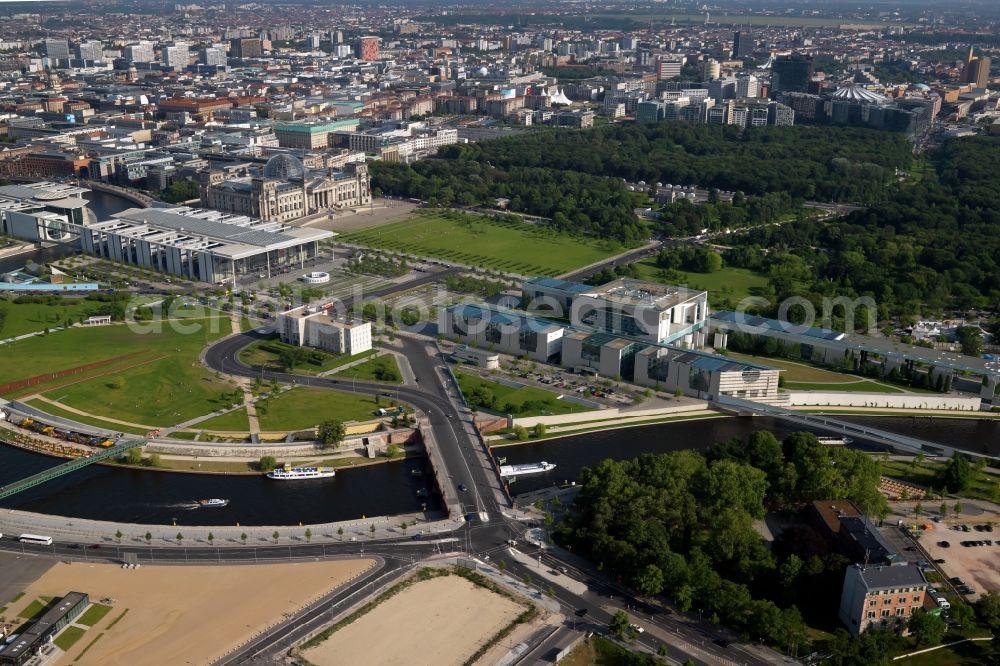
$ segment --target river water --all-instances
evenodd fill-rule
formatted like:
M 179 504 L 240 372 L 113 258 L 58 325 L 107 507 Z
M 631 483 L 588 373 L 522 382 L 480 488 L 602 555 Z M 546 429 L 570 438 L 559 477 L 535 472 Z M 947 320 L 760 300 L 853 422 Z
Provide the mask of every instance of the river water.
M 419 511 L 425 501 L 431 511 L 441 507 L 436 497 L 420 499 L 416 493 L 427 484 L 430 475 L 414 476 L 410 470 L 424 466 L 424 458 L 341 470 L 333 480 L 303 482 L 276 482 L 260 477 L 185 474 L 93 466 L 0 501 L 0 506 L 57 515 L 129 522 L 188 525 L 292 525 L 338 521 Z M 507 457 L 509 463 L 548 461 L 558 466 L 548 474 L 521 478 L 511 486 L 515 495 L 576 479 L 581 469 L 605 458 L 625 459 L 649 452 L 666 452 L 686 449 L 703 450 L 713 444 L 734 437 L 747 438 L 754 430 L 772 430 L 779 438 L 795 429 L 768 417 L 734 417 L 670 423 L 591 433 L 497 449 L 497 455 Z M 850 417 L 850 421 L 973 450 L 1000 454 L 1000 421 L 980 421 L 973 419 L 934 419 L 903 417 Z M 6 446 L 0 446 L 0 486 L 55 465 L 57 460 Z M 194 500 L 214 497 L 231 499 L 230 506 L 218 509 L 185 509 Z

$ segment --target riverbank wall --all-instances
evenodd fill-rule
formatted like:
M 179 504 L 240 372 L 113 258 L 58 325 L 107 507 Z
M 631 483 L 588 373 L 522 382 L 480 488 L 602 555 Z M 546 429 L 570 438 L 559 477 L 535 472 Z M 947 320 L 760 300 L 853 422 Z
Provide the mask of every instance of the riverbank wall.
M 526 417 L 510 419 L 509 427 L 520 426 L 531 427 L 537 424 L 542 424 L 546 426 L 556 426 L 569 424 L 578 425 L 594 422 L 608 422 L 621 419 L 625 420 L 652 419 L 680 415 L 685 413 L 702 411 L 709 408 L 707 401 L 686 401 L 685 403 L 666 407 L 647 409 L 614 408 L 555 415 Z
M 790 407 L 843 407 L 957 411 L 975 412 L 980 411 L 982 400 L 978 397 L 965 397 L 940 394 L 903 394 L 839 392 L 789 391 Z

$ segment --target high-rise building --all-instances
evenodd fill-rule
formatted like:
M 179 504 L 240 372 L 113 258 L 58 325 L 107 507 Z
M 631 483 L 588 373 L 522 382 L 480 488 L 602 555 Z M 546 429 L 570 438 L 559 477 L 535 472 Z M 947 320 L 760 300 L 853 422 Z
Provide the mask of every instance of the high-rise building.
M 356 51 L 357 55 L 361 60 L 368 61 L 375 61 L 380 59 L 380 38 L 375 36 L 366 36 L 359 38 Z
M 973 84 L 978 88 L 985 88 L 989 82 L 989 78 L 991 63 L 991 58 L 980 56 L 967 59 L 963 78 L 964 82 Z M 970 57 L 972 52 L 970 48 Z
M 680 76 L 682 67 L 682 64 L 680 60 L 670 59 L 665 59 L 658 62 L 657 73 L 657 78 L 660 80 L 665 80 Z
M 742 75 L 737 78 L 736 83 L 736 89 L 735 96 L 738 98 L 754 98 L 759 96 L 759 81 L 755 75 Z
M 721 74 L 721 68 L 720 63 L 716 60 L 709 58 L 700 63 L 699 67 L 702 78 L 705 81 L 712 81 L 718 79 Z
M 321 35 L 318 33 L 311 33 L 308 38 L 308 44 L 310 49 L 316 50 L 320 48 L 321 42 Z
M 68 65 L 70 58 L 69 44 L 66 40 L 54 39 L 45 39 L 45 49 L 46 55 L 53 65 L 64 66 Z
M 751 32 L 734 31 L 733 36 L 733 43 L 732 56 L 735 58 L 741 58 L 749 55 L 754 49 L 755 46 Z
M 124 57 L 127 63 L 146 63 L 153 62 L 155 58 L 153 43 L 142 41 L 137 44 L 126 46 L 124 50 Z
M 163 64 L 177 71 L 185 69 L 190 63 L 190 56 L 188 44 L 181 42 L 176 43 L 163 49 Z
M 262 40 L 255 38 L 237 38 L 230 41 L 230 50 L 232 57 L 239 59 L 259 58 L 263 56 Z
M 87 66 L 103 62 L 103 46 L 102 42 L 95 40 L 90 40 L 79 43 L 76 47 L 77 57 L 85 66 Z
M 772 65 L 772 90 L 776 92 L 808 92 L 809 83 L 813 72 L 813 59 L 798 55 L 777 58 Z
M 227 66 L 227 57 L 225 49 L 222 45 L 213 45 L 204 48 L 201 52 L 200 57 L 201 64 L 205 65 L 223 67 Z

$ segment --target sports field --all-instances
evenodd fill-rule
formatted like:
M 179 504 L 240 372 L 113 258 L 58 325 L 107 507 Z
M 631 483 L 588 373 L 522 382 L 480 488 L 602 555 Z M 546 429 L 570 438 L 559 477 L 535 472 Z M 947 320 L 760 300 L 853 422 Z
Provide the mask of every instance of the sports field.
M 451 211 L 421 211 L 404 221 L 363 231 L 342 234 L 337 240 L 349 243 L 408 253 L 517 274 L 554 276 L 585 266 L 621 252 L 623 248 L 618 243 L 556 233 L 540 226 L 515 221 L 501 222 L 484 217 Z

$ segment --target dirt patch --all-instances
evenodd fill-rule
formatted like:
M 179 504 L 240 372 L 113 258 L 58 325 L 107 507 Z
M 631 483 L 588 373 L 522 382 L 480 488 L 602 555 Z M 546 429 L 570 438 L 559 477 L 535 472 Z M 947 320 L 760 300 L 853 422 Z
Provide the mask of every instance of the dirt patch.
M 230 566 L 145 566 L 137 570 L 123 570 L 119 566 L 75 563 L 58 563 L 25 590 L 25 599 L 46 595 L 62 596 L 71 591 L 87 592 L 94 601 L 109 597 L 115 600 L 112 610 L 87 632 L 88 639 L 77 642 L 58 663 L 100 666 L 172 666 L 176 664 L 208 664 L 282 618 L 282 614 L 293 612 L 373 566 L 371 559 L 293 564 Z M 103 636 L 80 656 L 89 643 L 102 631 Z
M 462 664 L 486 641 L 512 622 L 524 609 L 517 602 L 478 586 L 459 576 L 449 575 L 418 582 L 382 603 L 358 619 L 334 632 L 327 640 L 303 652 L 302 656 L 316 666 L 338 666 L 344 664 L 370 664 L 410 666 L 440 666 Z

